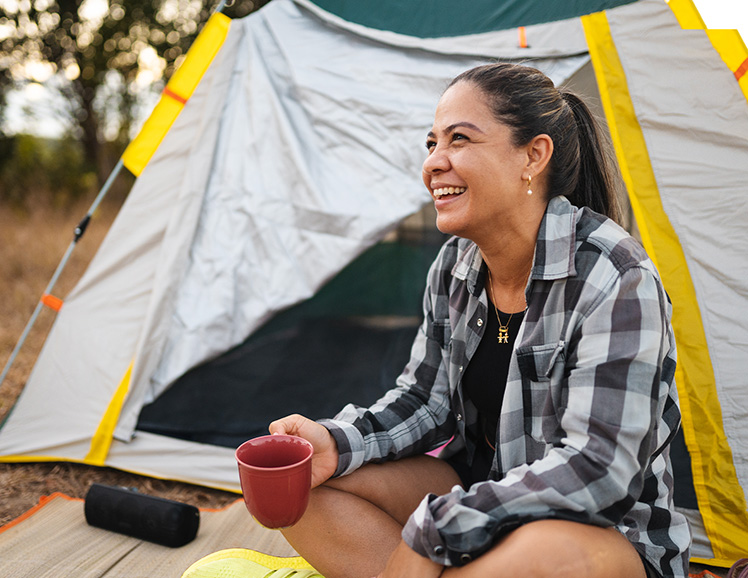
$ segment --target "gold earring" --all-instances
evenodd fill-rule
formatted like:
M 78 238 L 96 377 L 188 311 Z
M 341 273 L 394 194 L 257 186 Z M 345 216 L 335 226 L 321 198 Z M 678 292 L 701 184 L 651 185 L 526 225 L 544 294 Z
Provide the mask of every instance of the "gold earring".
M 531 185 L 532 177 L 531 175 L 528 175 L 527 182 L 527 195 L 532 195 Z

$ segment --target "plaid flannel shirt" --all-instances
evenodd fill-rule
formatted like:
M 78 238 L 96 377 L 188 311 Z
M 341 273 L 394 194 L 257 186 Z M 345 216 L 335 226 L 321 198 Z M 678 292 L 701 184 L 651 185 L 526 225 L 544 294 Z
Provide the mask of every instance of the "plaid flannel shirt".
M 497 450 L 488 480 L 464 490 L 458 486 L 444 496 L 427 495 L 403 529 L 403 538 L 415 551 L 443 565 L 462 565 L 489 549 L 499 536 L 531 520 L 555 518 L 617 528 L 666 577 L 687 576 L 690 533 L 686 520 L 673 509 L 669 444 L 681 422 L 675 385 L 675 344 L 670 320 L 671 306 L 656 270 L 639 244 L 611 221 L 586 209 L 579 210 L 562 197 L 551 199 L 539 231 L 533 266 L 526 290 L 528 308 L 513 350 L 496 440 Z M 430 271 L 424 299 L 424 321 L 413 344 L 410 361 L 390 392 L 368 409 L 348 404 L 333 420 L 321 420 L 337 441 L 340 457 L 336 475 L 348 474 L 365 463 L 399 458 L 431 451 L 452 438 L 442 455 L 452 455 L 464 447 L 470 457 L 475 447 L 464 432 L 477 421 L 477 409 L 462 397 L 461 378 L 482 337 L 489 309 L 485 289 L 486 268 L 474 243 L 454 237 L 445 244 Z

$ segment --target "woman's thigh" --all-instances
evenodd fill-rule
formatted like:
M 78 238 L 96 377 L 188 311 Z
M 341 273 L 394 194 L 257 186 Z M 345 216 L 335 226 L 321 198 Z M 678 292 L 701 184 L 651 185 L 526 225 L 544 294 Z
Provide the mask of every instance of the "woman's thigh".
M 500 540 L 492 549 L 466 566 L 449 569 L 443 574 L 443 578 L 484 578 L 518 576 L 565 578 L 646 578 L 644 566 L 640 557 L 632 545 L 622 534 L 611 528 L 602 528 L 579 523 L 559 520 L 542 520 L 523 525 Z
M 438 495 L 446 494 L 456 485 L 460 485 L 460 479 L 452 467 L 441 459 L 424 455 L 378 464 L 367 464 L 349 475 L 328 480 L 324 485 L 365 499 L 387 513 L 403 526 L 425 495 L 432 493 Z

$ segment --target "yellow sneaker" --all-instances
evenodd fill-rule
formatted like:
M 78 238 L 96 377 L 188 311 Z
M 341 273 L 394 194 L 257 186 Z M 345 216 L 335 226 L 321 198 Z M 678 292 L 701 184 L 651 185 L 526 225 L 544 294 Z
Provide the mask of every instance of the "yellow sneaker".
M 248 549 L 235 548 L 218 551 L 202 558 L 194 563 L 183 573 L 182 578 L 324 578 L 301 557 L 284 558 L 275 557 Z

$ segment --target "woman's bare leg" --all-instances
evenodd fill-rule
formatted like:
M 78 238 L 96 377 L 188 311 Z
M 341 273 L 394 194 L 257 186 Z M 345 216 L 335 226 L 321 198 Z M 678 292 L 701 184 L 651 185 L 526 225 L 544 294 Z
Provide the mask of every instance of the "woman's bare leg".
M 617 531 L 573 522 L 557 520 L 542 520 L 524 525 L 506 536 L 491 550 L 463 567 L 446 569 L 442 578 L 499 578 L 519 576 L 531 576 L 535 578 L 645 578 L 645 570 L 640 557 L 629 541 Z
M 383 570 L 390 555 L 400 541 L 403 525 L 426 494 L 433 493 L 439 495 L 449 492 L 453 486 L 460 483 L 458 476 L 446 462 L 426 455 L 382 464 L 369 464 L 348 476 L 331 480 L 312 491 L 309 507 L 301 521 L 292 527 L 282 530 L 289 543 L 311 564 L 327 578 L 370 578 Z
M 400 541 L 402 527 L 424 496 L 430 492 L 439 495 L 449 492 L 453 486 L 460 483 L 455 471 L 443 461 L 423 456 L 378 465 L 370 464 L 348 476 L 331 480 L 313 491 L 308 510 L 297 525 L 282 531 L 296 551 L 327 578 L 371 578 L 383 570 L 390 555 Z M 539 578 L 645 578 L 645 571 L 639 555 L 627 539 L 615 530 L 560 520 L 543 520 L 527 524 L 510 533 L 485 554 L 463 567 L 446 569 L 442 578 L 507 578 L 517 576 Z

